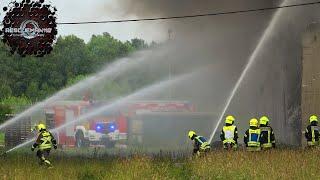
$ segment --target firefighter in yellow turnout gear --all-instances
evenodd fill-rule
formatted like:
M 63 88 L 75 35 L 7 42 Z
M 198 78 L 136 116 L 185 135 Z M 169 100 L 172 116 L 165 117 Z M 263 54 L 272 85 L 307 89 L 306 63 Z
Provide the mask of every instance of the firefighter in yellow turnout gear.
M 307 140 L 307 143 L 308 147 L 315 147 L 319 146 L 320 130 L 320 129 L 318 125 L 318 119 L 316 115 L 311 115 L 309 119 L 310 124 L 307 127 L 305 132 L 305 136 Z
M 220 134 L 220 138 L 223 144 L 224 149 L 228 149 L 232 148 L 233 149 L 237 149 L 238 141 L 237 143 L 238 137 L 237 127 L 234 124 L 235 118 L 232 116 L 230 115 L 226 117 L 225 121 L 225 125 L 222 130 Z
M 211 148 L 210 149 L 210 145 L 207 141 L 203 136 L 199 136 L 193 131 L 189 131 L 188 136 L 190 139 L 194 141 L 194 145 L 193 154 L 196 155 L 201 155 L 203 153 L 209 152 Z
M 39 132 L 36 142 L 32 145 L 31 150 L 34 151 L 36 147 L 38 150 L 36 154 L 40 161 L 40 165 L 44 165 L 43 164 L 49 167 L 51 167 L 52 166 L 50 161 L 47 159 L 50 153 L 53 144 L 54 149 L 57 149 L 57 145 L 56 141 L 54 137 L 50 132 L 46 130 L 46 126 L 43 124 L 39 124 L 37 127 L 37 128 Z
M 259 123 L 257 119 L 255 118 L 254 118 L 250 120 L 249 125 L 250 123 L 250 127 L 245 133 L 244 138 L 244 142 L 248 151 L 259 151 L 261 150 L 260 145 L 260 136 L 261 132 L 259 127 Z
M 260 128 L 261 132 L 260 139 L 260 144 L 262 149 L 268 149 L 275 148 L 275 136 L 272 128 L 269 124 L 269 118 L 266 116 L 262 116 L 260 119 Z

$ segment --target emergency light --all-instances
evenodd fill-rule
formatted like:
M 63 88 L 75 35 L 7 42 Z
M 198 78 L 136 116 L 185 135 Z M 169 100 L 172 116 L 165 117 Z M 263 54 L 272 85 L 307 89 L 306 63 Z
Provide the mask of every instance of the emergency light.
M 110 132 L 114 132 L 116 129 L 116 124 L 114 123 L 110 123 L 108 126 L 108 131 Z
M 96 124 L 96 128 L 95 126 L 96 131 L 102 133 L 104 130 L 105 129 L 103 124 L 101 123 Z
M 116 124 L 113 122 L 109 122 L 111 123 L 97 123 L 95 127 L 95 130 L 100 133 L 102 133 L 106 131 L 107 130 L 109 132 L 114 132 L 117 128 Z

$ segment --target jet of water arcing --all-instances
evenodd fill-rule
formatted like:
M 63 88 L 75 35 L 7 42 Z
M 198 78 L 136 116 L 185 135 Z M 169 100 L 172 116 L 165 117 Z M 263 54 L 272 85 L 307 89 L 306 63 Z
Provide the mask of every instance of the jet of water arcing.
M 127 103 L 149 95 L 157 93 L 162 91 L 162 90 L 167 88 L 178 83 L 188 80 L 193 76 L 202 71 L 197 71 L 195 72 L 186 74 L 178 76 L 175 78 L 159 82 L 147 87 L 137 91 L 125 97 L 123 97 L 110 103 L 98 108 L 79 117 L 54 129 L 50 130 L 51 132 L 56 133 L 69 126 L 74 125 L 75 122 L 79 123 L 80 122 L 87 121 L 96 116 L 104 112 L 110 111 L 119 108 Z M 25 146 L 33 142 L 36 139 L 31 139 L 8 150 L 5 152 L 7 153 Z
M 278 22 L 279 19 L 281 15 L 284 10 L 280 9 L 276 11 L 276 12 L 273 16 L 267 27 L 261 37 L 256 47 L 250 57 L 248 62 L 245 67 L 236 83 L 229 96 L 222 112 L 220 115 L 218 122 L 217 122 L 211 135 L 210 136 L 209 142 L 211 143 L 222 120 L 227 110 L 228 109 L 233 98 L 236 93 L 248 71 L 250 69 L 257 58 L 257 56 L 261 53 L 263 49 L 265 44 L 269 38 L 273 34 L 275 26 Z M 285 3 L 286 5 L 287 0 L 284 0 L 281 5 L 282 7 Z
M 88 87 L 91 87 L 96 84 L 102 81 L 112 80 L 120 74 L 125 72 L 129 69 L 135 67 L 136 67 L 146 60 L 149 60 L 147 55 L 145 54 L 148 53 L 152 54 L 152 53 L 151 49 L 147 51 L 142 51 L 138 53 L 136 53 L 134 59 L 130 58 L 125 58 L 118 60 L 114 63 L 108 66 L 103 70 L 96 74 L 72 86 L 62 90 L 45 100 L 41 102 L 36 104 L 23 112 L 19 114 L 15 117 L 11 119 L 0 125 L 0 130 L 20 120 L 24 117 L 28 116 L 35 112 L 51 103 L 68 97 L 76 92 L 78 92 Z
M 33 138 L 16 146 L 6 151 L 4 154 L 8 153 L 15 150 L 23 147 L 29 144 L 30 144 L 35 141 L 36 138 Z

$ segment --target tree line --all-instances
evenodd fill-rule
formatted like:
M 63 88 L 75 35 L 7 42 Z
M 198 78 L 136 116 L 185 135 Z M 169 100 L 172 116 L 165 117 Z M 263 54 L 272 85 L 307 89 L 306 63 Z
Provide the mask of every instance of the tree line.
M 44 57 L 33 57 L 31 56 L 23 58 L 16 54 L 12 55 L 4 44 L 0 42 L 0 114 L 0 120 L 3 120 L 3 114 L 9 112 L 12 106 L 17 105 L 25 106 L 34 102 L 40 101 L 61 89 L 75 83 L 84 78 L 88 75 L 93 73 L 103 65 L 114 62 L 117 58 L 126 57 L 129 53 L 152 46 L 156 46 L 156 43 L 147 44 L 144 40 L 135 38 L 129 41 L 123 42 L 113 37 L 108 33 L 104 33 L 101 35 L 93 35 L 88 43 L 74 35 L 59 37 L 54 45 L 52 53 Z

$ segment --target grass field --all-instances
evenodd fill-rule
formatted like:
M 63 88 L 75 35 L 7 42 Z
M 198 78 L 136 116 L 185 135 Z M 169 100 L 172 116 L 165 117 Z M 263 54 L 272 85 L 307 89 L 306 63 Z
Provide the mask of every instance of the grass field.
M 214 151 L 205 157 L 197 158 L 188 157 L 184 158 L 154 157 L 139 155 L 125 158 L 113 157 L 104 157 L 98 158 L 82 157 L 62 155 L 56 151 L 51 158 L 54 168 L 52 169 L 41 168 L 37 163 L 37 159 L 31 153 L 14 153 L 0 158 L 0 179 L 320 179 L 320 154 L 319 150 L 283 150 L 285 149 L 266 152 L 250 152 L 240 151 L 234 152 Z
M 5 140 L 4 142 L 4 140 L 5 134 L 1 132 L 0 133 L 0 145 L 4 145 Z

